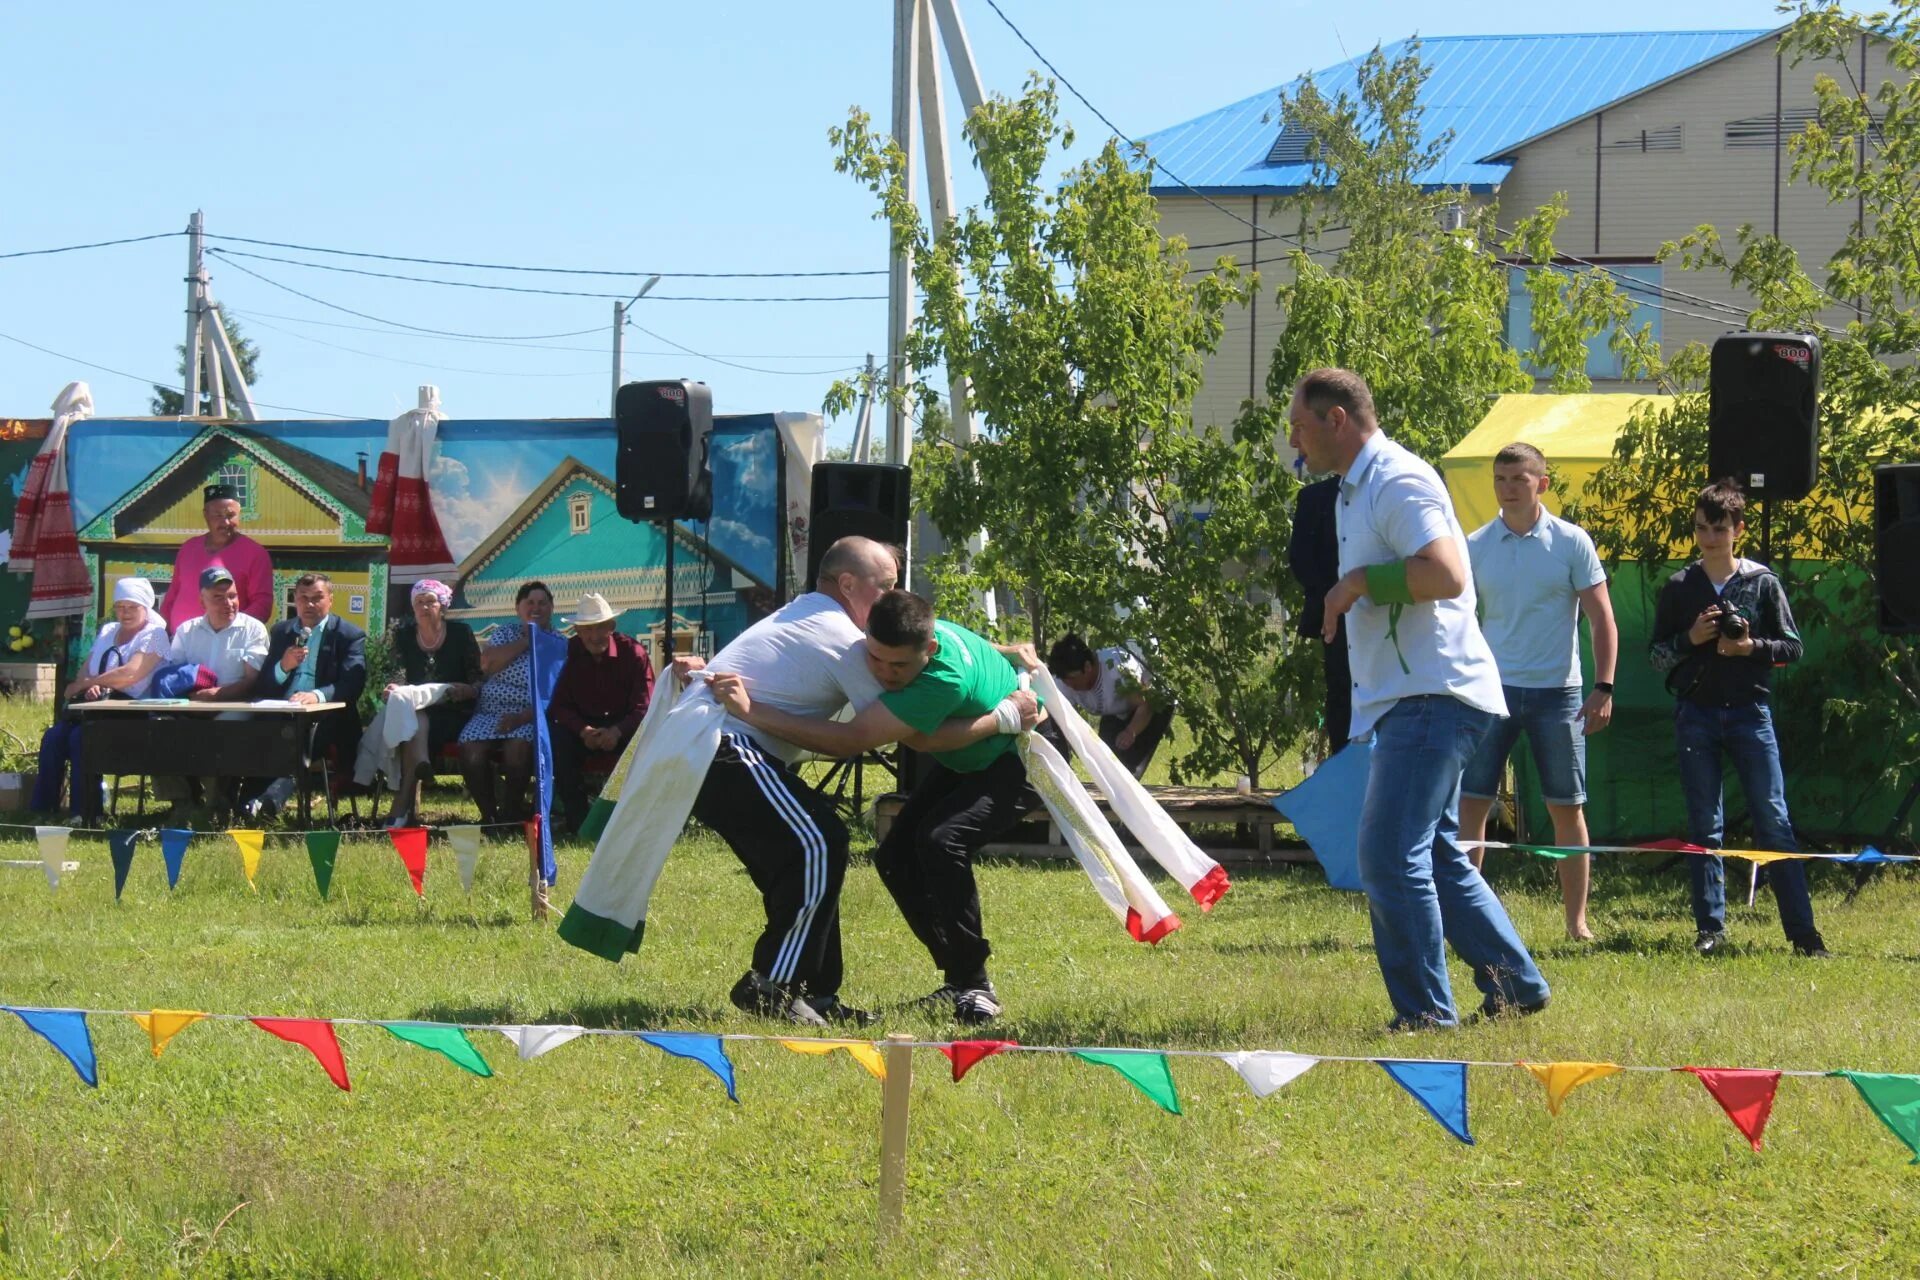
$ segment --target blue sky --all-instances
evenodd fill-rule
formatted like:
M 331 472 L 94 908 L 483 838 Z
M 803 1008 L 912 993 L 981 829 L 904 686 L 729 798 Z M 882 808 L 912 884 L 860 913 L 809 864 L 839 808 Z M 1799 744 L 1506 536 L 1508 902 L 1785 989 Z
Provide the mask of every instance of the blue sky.
M 211 233 L 423 257 L 639 271 L 853 271 L 885 268 L 886 242 L 867 193 L 833 171 L 825 132 L 858 103 L 886 120 L 892 7 L 886 0 L 718 4 L 299 3 L 162 5 L 114 0 L 94 5 L 4 5 L 0 28 L 10 65 L 0 252 L 175 230 L 202 207 Z M 449 414 L 463 419 L 602 415 L 609 398 L 611 301 L 436 287 L 246 260 L 261 275 L 379 321 L 331 311 L 216 261 L 214 290 L 264 349 L 259 399 L 301 410 L 382 419 L 412 405 L 417 383 L 439 384 Z M 1441 11 L 1400 0 L 1327 6 L 1220 0 L 999 0 L 1002 8 L 1074 84 L 1129 133 L 1145 134 L 1408 34 L 1767 26 L 1779 21 L 1770 2 L 1706 0 L 1684 11 L 1639 0 L 1564 12 L 1464 0 Z M 675 295 L 880 295 L 884 276 L 805 280 L 664 280 L 633 314 L 662 338 L 754 369 L 699 360 L 639 331 L 628 332 L 627 378 L 693 376 L 711 383 L 718 412 L 816 410 L 832 377 L 885 347 L 884 302 L 720 303 L 669 300 Z M 119 370 L 171 379 L 183 326 L 185 241 L 174 238 L 81 253 L 0 261 L 0 333 Z M 146 412 L 145 385 L 0 340 L 0 416 L 40 416 L 67 379 L 88 380 L 102 416 Z M 1012 94 L 1036 62 L 983 0 L 961 0 L 987 89 Z M 619 280 L 522 276 L 322 258 L 339 266 L 610 293 Z M 575 334 L 534 344 L 446 341 L 395 332 L 385 321 L 485 335 Z M 1085 154 L 1103 133 L 1090 112 L 1062 92 Z

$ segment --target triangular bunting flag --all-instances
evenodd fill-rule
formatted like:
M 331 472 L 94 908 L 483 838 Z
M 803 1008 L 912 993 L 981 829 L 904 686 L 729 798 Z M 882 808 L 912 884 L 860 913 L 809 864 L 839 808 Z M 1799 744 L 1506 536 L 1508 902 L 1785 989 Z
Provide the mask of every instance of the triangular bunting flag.
M 1271 799 L 1274 808 L 1290 821 L 1315 855 L 1331 887 L 1361 892 L 1358 858 L 1359 811 L 1352 798 L 1365 793 L 1370 771 L 1371 743 L 1356 740 L 1337 751 L 1301 784 Z
M 120 899 L 124 886 L 129 874 L 138 835 L 136 831 L 115 829 L 107 833 L 110 854 L 114 875 L 114 889 L 116 900 Z
M 191 829 L 169 829 L 161 829 L 160 836 L 162 853 L 170 891 L 176 887 L 181 873 L 185 853 L 194 833 Z
M 423 897 L 423 883 L 426 867 L 427 829 L 420 827 L 390 828 L 389 834 L 396 851 L 408 873 L 416 894 Z
M 36 826 L 35 828 L 42 863 L 50 888 L 57 888 L 59 884 L 71 829 L 64 826 Z
M 1576 1087 L 1618 1073 L 1623 1068 L 1611 1063 L 1569 1061 L 1539 1064 L 1529 1063 L 1522 1064 L 1546 1088 L 1547 1104 L 1550 1114 L 1556 1116 L 1560 1113 L 1567 1095 Z
M 378 1024 L 403 1041 L 440 1054 L 461 1068 L 481 1077 L 492 1077 L 493 1071 L 470 1041 L 462 1028 L 448 1024 L 413 1022 L 383 1022 Z
M 1714 1069 L 1686 1066 L 1678 1069 L 1697 1076 L 1737 1128 L 1749 1141 L 1754 1152 L 1761 1150 L 1763 1132 L 1769 1118 L 1781 1072 L 1750 1069 Z
M 731 1101 L 738 1102 L 732 1065 L 718 1036 L 689 1033 L 639 1033 L 640 1039 L 672 1055 L 701 1063 L 716 1075 L 723 1084 Z
M 305 838 L 307 849 L 317 888 L 324 901 L 328 898 L 341 837 L 339 831 L 325 830 L 307 831 Z
M 1464 1143 L 1473 1144 L 1474 1140 L 1469 1132 L 1467 1102 L 1467 1068 L 1464 1062 L 1376 1060 L 1378 1064 L 1451 1134 Z
M 980 1061 L 1010 1047 L 1017 1047 L 1018 1042 L 1009 1040 L 970 1040 L 953 1042 L 940 1048 L 940 1052 L 948 1058 L 952 1065 L 952 1079 L 957 1084 L 971 1068 Z
M 97 1063 L 84 1011 L 0 1006 L 19 1017 L 26 1026 L 43 1038 L 66 1058 L 84 1083 L 91 1087 L 98 1087 Z
M 1890 1131 L 1915 1154 L 1914 1164 L 1920 1164 L 1920 1076 L 1839 1071 L 1834 1073 L 1851 1081 L 1863 1099 Z
M 877 1079 L 886 1080 L 886 1071 L 884 1059 L 876 1047 L 871 1043 L 809 1040 L 780 1040 L 781 1044 L 793 1052 L 812 1055 L 825 1055 L 842 1048 Z
M 1075 1056 L 1094 1064 L 1109 1067 L 1117 1072 L 1163 1109 L 1175 1115 L 1182 1114 L 1167 1058 L 1163 1054 L 1143 1051 L 1110 1051 L 1074 1050 Z
M 514 1043 L 518 1057 L 524 1061 L 536 1058 L 584 1034 L 586 1029 L 575 1025 L 541 1024 L 525 1025 L 509 1024 L 495 1027 Z
M 133 1013 L 132 1017 L 150 1037 L 153 1056 L 158 1059 L 171 1039 L 187 1026 L 209 1016 L 205 1012 L 170 1010 L 154 1010 L 147 1014 Z
M 338 1088 L 344 1091 L 350 1090 L 345 1062 L 332 1023 L 326 1020 L 290 1018 L 251 1018 L 252 1022 L 261 1029 L 279 1038 L 308 1049 Z
M 444 829 L 456 856 L 457 866 L 464 892 L 471 895 L 473 882 L 481 845 L 481 828 L 473 825 L 456 825 Z
M 258 889 L 255 880 L 264 842 L 264 831 L 245 829 L 231 829 L 228 833 L 238 848 L 242 859 L 243 871 L 251 888 Z
M 1257 1098 L 1268 1097 L 1312 1068 L 1319 1060 L 1313 1057 L 1280 1051 L 1244 1051 L 1223 1054 L 1222 1058 L 1245 1080 Z

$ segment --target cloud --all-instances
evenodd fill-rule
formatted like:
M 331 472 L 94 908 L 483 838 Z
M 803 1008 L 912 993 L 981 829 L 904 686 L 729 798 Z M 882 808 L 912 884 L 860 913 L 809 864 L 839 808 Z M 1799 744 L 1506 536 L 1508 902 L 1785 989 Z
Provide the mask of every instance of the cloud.
M 467 466 L 442 450 L 437 456 L 428 478 L 434 510 L 456 562 L 463 560 L 513 513 L 528 493 L 516 464 L 497 471 L 489 467 L 480 468 L 485 484 L 484 491 L 475 492 L 473 473 Z

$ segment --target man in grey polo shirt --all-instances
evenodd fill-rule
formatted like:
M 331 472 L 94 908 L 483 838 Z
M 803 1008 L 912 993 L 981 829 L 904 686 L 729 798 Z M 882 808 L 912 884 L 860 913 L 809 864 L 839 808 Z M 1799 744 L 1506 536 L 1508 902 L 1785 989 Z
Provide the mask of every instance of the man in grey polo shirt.
M 1465 841 L 1483 841 L 1500 774 L 1522 731 L 1528 740 L 1558 845 L 1578 847 L 1590 843 L 1585 818 L 1585 736 L 1605 728 L 1610 721 L 1618 637 L 1603 569 L 1591 539 L 1582 529 L 1547 512 L 1540 502 L 1550 483 L 1544 456 L 1532 445 L 1516 442 L 1501 449 L 1493 460 L 1494 486 L 1501 514 L 1467 538 L 1484 633 L 1499 668 L 1508 715 L 1495 724 L 1466 768 L 1462 783 L 1460 828 Z M 1560 859 L 1558 866 L 1568 937 L 1583 941 L 1593 937 L 1585 916 L 1589 885 L 1589 854 Z M 1583 613 L 1590 628 L 1596 678 L 1592 695 L 1582 700 L 1577 625 Z M 1480 866 L 1483 852 L 1475 847 L 1471 858 Z
M 1436 471 L 1378 429 L 1370 390 L 1360 376 L 1344 369 L 1319 369 L 1299 380 L 1289 409 L 1290 443 L 1312 471 L 1342 476 L 1336 519 L 1341 577 L 1325 597 L 1325 637 L 1330 640 L 1345 616 L 1353 683 L 1352 736 L 1374 735 L 1369 780 L 1360 807 L 1357 862 L 1369 903 L 1376 954 L 1395 1013 L 1394 1031 L 1458 1025 L 1443 948 L 1448 941 L 1472 968 L 1485 1016 L 1540 1010 L 1550 991 L 1499 901 L 1458 843 L 1459 790 L 1463 767 L 1504 707 L 1497 667 L 1476 622 L 1466 541 Z

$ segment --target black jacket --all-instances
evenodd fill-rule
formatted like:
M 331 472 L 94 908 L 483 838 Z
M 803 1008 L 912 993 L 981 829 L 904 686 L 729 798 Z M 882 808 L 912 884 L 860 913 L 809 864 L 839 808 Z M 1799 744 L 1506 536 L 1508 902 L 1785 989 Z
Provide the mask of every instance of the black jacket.
M 324 701 L 344 702 L 357 723 L 357 703 L 367 681 L 364 631 L 341 617 L 331 616 L 323 625 L 323 630 L 315 642 L 318 647 L 315 672 L 316 690 Z M 281 667 L 281 659 L 297 642 L 303 625 L 296 618 L 277 622 L 270 630 L 268 656 L 250 692 L 255 699 L 286 699 L 292 674 Z
M 1780 580 L 1766 567 L 1741 558 L 1723 591 L 1717 593 L 1699 561 L 1674 574 L 1663 587 L 1657 603 L 1649 654 L 1653 667 L 1666 675 L 1667 687 L 1675 696 L 1703 706 L 1741 706 L 1769 698 L 1773 667 L 1798 661 L 1804 651 Z M 1699 614 L 1716 602 L 1735 609 L 1746 621 L 1755 646 L 1752 654 L 1742 657 L 1720 656 L 1716 638 L 1703 645 L 1693 645 L 1687 634 Z
M 1295 622 L 1298 634 L 1318 638 L 1323 628 L 1325 596 L 1339 580 L 1339 553 L 1336 514 L 1341 478 L 1333 477 L 1305 485 L 1298 493 L 1287 550 L 1288 567 L 1305 592 L 1304 607 Z

